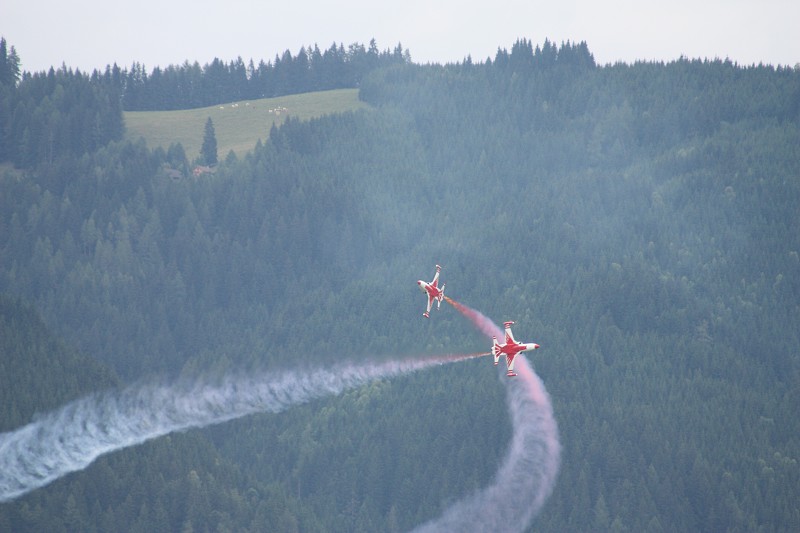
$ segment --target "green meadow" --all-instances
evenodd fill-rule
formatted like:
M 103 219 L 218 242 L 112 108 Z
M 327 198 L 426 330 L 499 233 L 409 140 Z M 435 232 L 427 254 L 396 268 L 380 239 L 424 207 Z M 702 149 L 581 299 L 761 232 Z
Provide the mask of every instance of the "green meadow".
M 214 126 L 219 159 L 224 159 L 231 150 L 240 157 L 253 148 L 259 139 L 265 141 L 273 124 L 279 125 L 290 116 L 305 120 L 328 114 L 356 110 L 368 106 L 359 100 L 357 89 L 340 89 L 253 100 L 244 100 L 189 110 L 124 112 L 127 139 L 135 140 L 142 136 L 150 148 L 160 146 L 167 149 L 171 143 L 180 142 L 183 146 L 187 156 L 191 160 L 199 156 L 206 121 L 210 117 Z

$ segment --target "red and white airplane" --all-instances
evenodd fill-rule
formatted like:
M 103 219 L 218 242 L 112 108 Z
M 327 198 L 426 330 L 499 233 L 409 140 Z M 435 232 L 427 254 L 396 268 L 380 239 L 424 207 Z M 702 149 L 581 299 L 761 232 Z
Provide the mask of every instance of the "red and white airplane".
M 437 301 L 437 309 L 440 309 L 441 302 L 443 301 L 444 297 L 445 284 L 442 284 L 441 288 L 438 287 L 439 276 L 441 269 L 440 265 L 436 264 L 436 272 L 433 280 L 429 283 L 418 279 L 417 284 L 422 292 L 426 293 L 427 297 L 427 309 L 422 315 L 428 319 L 433 302 Z
M 518 343 L 514 338 L 510 327 L 515 323 L 512 321 L 508 321 L 504 323 L 505 333 L 505 344 L 498 343 L 497 338 L 493 336 L 493 340 L 492 353 L 494 357 L 494 365 L 498 365 L 499 359 L 501 355 L 505 355 L 507 366 L 508 367 L 507 376 L 512 377 L 517 375 L 514 371 L 515 358 L 519 352 L 534 350 L 540 347 L 537 343 Z

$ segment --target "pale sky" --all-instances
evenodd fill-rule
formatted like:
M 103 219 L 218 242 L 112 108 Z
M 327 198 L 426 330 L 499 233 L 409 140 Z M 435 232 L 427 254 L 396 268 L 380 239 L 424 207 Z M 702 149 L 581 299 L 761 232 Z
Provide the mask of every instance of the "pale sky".
M 217 58 L 227 62 L 241 56 L 244 61 L 271 61 L 288 49 L 294 57 L 302 47 L 317 44 L 322 51 L 334 44 L 368 43 L 374 37 L 381 52 L 401 43 L 415 63 L 444 63 L 460 61 L 470 55 L 475 62 L 494 57 L 498 48 L 509 49 L 519 37 L 541 45 L 546 38 L 555 43 L 586 41 L 598 64 L 644 60 L 672 61 L 681 56 L 704 59 L 727 58 L 744 66 L 759 63 L 794 66 L 800 63 L 800 0 L 607 0 L 500 0 L 484 1 L 444 0 L 368 1 L 364 0 L 257 2 L 245 0 L 143 0 L 123 2 L 104 0 L 1 0 L 0 5 L 0 34 L 19 54 L 22 70 L 36 72 L 63 65 L 87 72 L 115 63 L 124 68 L 138 61 L 151 73 L 153 67 L 182 64 L 186 60 L 204 65 Z

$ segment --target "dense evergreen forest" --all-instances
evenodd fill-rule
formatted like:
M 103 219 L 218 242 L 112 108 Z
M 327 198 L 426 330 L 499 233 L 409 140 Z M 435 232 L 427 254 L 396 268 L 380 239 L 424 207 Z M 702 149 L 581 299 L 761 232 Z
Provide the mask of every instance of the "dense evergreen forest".
M 542 344 L 531 358 L 552 398 L 561 437 L 562 463 L 555 490 L 530 529 L 544 531 L 800 531 L 800 104 L 800 69 L 693 59 L 598 66 L 586 44 L 519 41 L 490 60 L 446 65 L 416 65 L 399 49 L 355 78 L 368 110 L 305 121 L 288 120 L 247 156 L 220 161 L 216 173 L 175 181 L 164 170 L 184 153 L 121 141 L 121 111 L 131 92 L 121 70 L 88 76 L 66 69 L 20 77 L 16 53 L 4 52 L 0 92 L 4 160 L 16 164 L 0 177 L 0 426 L 5 432 L 62 403 L 91 391 L 163 376 L 220 375 L 240 369 L 298 368 L 403 355 L 485 350 L 489 344 L 449 306 L 422 319 L 423 297 L 413 284 L 440 262 L 449 295 L 500 322 L 514 319 L 516 336 Z M 488 361 L 481 359 L 383 382 L 275 415 L 259 415 L 160 439 L 101 458 L 87 468 L 0 507 L 0 531 L 407 531 L 491 481 L 511 436 L 502 388 Z M 195 70 L 185 65 L 146 78 L 168 77 Z M 223 102 L 241 97 L 226 89 L 216 95 Z M 36 135 L 33 124 L 47 124 L 49 135 Z M 312 59 L 299 70 L 310 77 Z

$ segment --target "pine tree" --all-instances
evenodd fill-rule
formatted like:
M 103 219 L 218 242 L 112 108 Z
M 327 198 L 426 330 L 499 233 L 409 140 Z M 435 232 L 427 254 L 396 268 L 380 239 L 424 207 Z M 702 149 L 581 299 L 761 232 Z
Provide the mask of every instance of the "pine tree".
M 211 166 L 216 165 L 218 160 L 217 151 L 217 143 L 213 123 L 210 117 L 206 121 L 203 141 L 201 149 L 201 156 L 207 165 Z
M 11 46 L 9 51 L 5 38 L 0 38 L 0 84 L 13 85 L 19 80 L 20 72 L 20 61 L 14 46 Z

